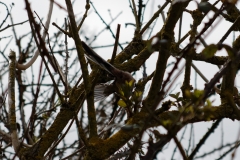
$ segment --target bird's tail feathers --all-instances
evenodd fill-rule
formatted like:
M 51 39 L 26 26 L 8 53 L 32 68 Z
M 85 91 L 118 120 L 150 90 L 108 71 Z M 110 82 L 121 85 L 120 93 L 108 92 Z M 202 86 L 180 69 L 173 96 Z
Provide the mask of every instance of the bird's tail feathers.
M 92 61 L 100 66 L 105 70 L 112 75 L 113 75 L 112 71 L 116 68 L 110 64 L 101 57 L 93 50 L 84 42 L 82 40 L 82 45 L 86 53 L 86 55 L 85 53 L 86 57 Z

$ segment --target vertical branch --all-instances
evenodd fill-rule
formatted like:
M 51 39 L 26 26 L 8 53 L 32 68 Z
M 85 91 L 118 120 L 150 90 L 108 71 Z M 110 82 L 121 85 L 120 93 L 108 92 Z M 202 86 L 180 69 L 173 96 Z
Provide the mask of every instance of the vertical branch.
M 183 13 L 182 13 L 179 20 L 179 29 L 178 42 L 181 38 L 181 33 L 182 25 Z
M 157 35 L 159 38 L 167 41 L 167 43 L 161 43 L 159 47 L 159 51 L 158 58 L 156 66 L 156 68 L 152 82 L 147 98 L 144 100 L 143 105 L 150 109 L 150 108 L 154 110 L 157 105 L 161 100 L 159 97 L 160 89 L 163 91 L 165 88 L 167 82 L 171 75 L 171 73 L 169 73 L 168 77 L 162 85 L 164 75 L 165 73 L 167 62 L 170 55 L 169 51 L 171 46 L 171 42 L 173 41 L 174 37 L 173 38 L 174 34 L 173 31 L 178 20 L 181 15 L 182 12 L 189 2 L 185 2 L 178 5 L 173 5 L 170 7 L 168 17 L 163 28 L 159 33 L 159 35 Z M 176 64 L 177 66 L 177 61 Z
M 177 146 L 180 151 L 180 153 L 181 153 L 184 160 L 188 160 L 188 159 L 184 150 L 181 144 L 175 135 L 173 138 Z
M 14 51 L 10 51 L 9 58 L 10 59 L 9 68 L 8 90 L 8 94 L 9 112 L 9 120 L 10 130 L 12 142 L 13 147 L 15 151 L 16 152 L 17 152 L 20 144 L 19 144 L 17 132 L 16 118 L 15 109 L 15 78 L 16 60 L 16 56 Z
M 77 31 L 79 31 L 84 21 L 87 16 L 88 11 L 90 8 L 89 0 L 86 0 L 86 4 L 85 9 L 86 9 L 82 19 L 77 29 L 79 30 Z
M 46 30 L 43 31 L 42 39 L 45 40 L 47 33 L 48 28 L 49 30 L 49 27 L 51 20 L 53 8 L 53 2 L 54 1 L 50 0 L 49 10 L 48 12 L 47 21 L 45 23 L 45 28 Z M 38 51 L 40 50 L 36 50 L 33 57 L 32 57 L 30 61 L 25 64 L 21 64 L 17 63 L 16 65 L 17 69 L 24 70 L 25 70 L 31 66 L 36 60 L 38 57 L 40 52 Z
M 186 62 L 185 71 L 184 80 L 183 84 L 181 88 L 183 95 L 184 98 L 186 98 L 186 91 L 192 90 L 192 86 L 190 85 L 191 69 L 193 56 L 195 52 L 195 50 L 193 46 L 188 50 L 186 57 Z M 198 24 L 199 26 L 202 21 L 202 20 L 204 17 L 202 13 L 198 10 L 196 10 L 192 12 L 193 22 L 192 29 L 190 33 L 190 38 L 189 40 L 190 42 L 194 40 L 196 35 L 197 35 L 197 30 Z
M 114 62 L 114 60 L 116 56 L 118 43 L 119 41 L 120 29 L 121 25 L 119 24 L 118 23 L 117 30 L 115 41 L 114 47 L 111 60 L 110 63 L 113 64 Z
M 74 13 L 71 2 L 70 0 L 65 0 L 67 7 L 70 21 L 71 25 L 71 29 L 76 48 L 82 71 L 82 74 L 84 82 L 84 90 L 85 88 L 87 102 L 88 112 L 89 129 L 90 135 L 89 134 L 90 139 L 94 137 L 97 137 L 97 131 L 96 112 L 94 106 L 94 101 L 93 92 L 91 89 L 91 85 L 88 72 L 87 66 L 84 55 L 84 50 L 83 50 L 81 41 L 79 36 L 75 19 Z
M 51 73 L 52 73 L 49 68 L 45 59 L 44 56 L 47 56 L 49 61 L 51 62 L 53 69 L 57 70 L 55 69 L 57 68 L 53 66 L 56 66 L 52 63 L 52 59 L 48 53 L 48 51 L 45 45 L 45 43 L 41 36 L 40 32 L 40 28 L 35 21 L 33 15 L 32 11 L 29 4 L 28 0 L 25 0 L 26 5 L 26 9 L 27 11 L 30 24 L 31 29 L 33 33 L 33 36 L 37 45 L 39 51 L 41 51 L 41 54 L 40 54 L 47 70 L 53 83 L 58 95 L 61 100 L 61 103 L 63 100 L 61 94 L 57 86 L 53 76 Z
M 132 0 L 133 10 L 136 23 L 136 29 L 135 33 L 139 33 L 140 29 L 140 27 L 137 14 L 136 6 L 134 0 Z
M 221 90 L 222 88 L 221 95 L 221 101 L 223 105 L 226 102 L 224 101 L 228 101 L 233 108 L 236 112 L 236 114 L 240 115 L 239 114 L 239 113 L 234 106 L 236 105 L 232 103 L 234 94 L 231 93 L 234 93 L 234 83 L 236 75 L 238 68 L 238 64 L 234 63 L 231 66 L 230 70 L 229 68 L 229 72 L 227 71 L 226 75 L 223 76 L 222 85 Z M 229 35 L 232 31 L 233 32 L 235 27 L 239 24 L 240 16 L 238 16 L 234 23 L 232 25 L 227 31 L 218 43 L 217 43 L 219 46 L 223 44 L 223 43 Z M 239 47 L 240 37 L 238 37 L 233 44 L 233 48 L 234 50 L 238 50 Z M 229 93 L 231 94 L 233 95 L 229 95 Z
M 78 119 L 77 113 L 75 113 L 74 116 L 74 118 L 76 122 L 78 133 L 78 134 L 82 141 L 85 146 L 88 147 L 88 141 L 84 131 L 82 127 L 81 125 L 80 127 L 80 123 Z
M 139 0 L 138 3 L 139 3 L 138 10 L 138 15 L 139 29 L 140 29 L 142 24 L 141 20 L 143 19 L 141 19 L 142 15 L 143 1 L 144 0 Z
M 68 45 L 67 38 L 67 34 L 65 34 L 65 47 L 66 51 L 64 52 L 66 52 L 65 67 L 65 80 L 64 78 L 65 84 L 64 82 L 65 86 L 65 95 L 67 95 L 68 89 L 68 83 L 67 79 L 68 73 L 68 57 L 69 59 L 68 50 Z M 65 17 L 65 31 L 67 31 L 68 27 L 67 23 L 67 19 Z

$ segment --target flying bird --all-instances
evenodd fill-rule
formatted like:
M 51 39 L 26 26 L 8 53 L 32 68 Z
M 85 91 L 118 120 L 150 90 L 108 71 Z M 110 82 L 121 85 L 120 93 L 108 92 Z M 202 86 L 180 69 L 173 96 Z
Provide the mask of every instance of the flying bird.
M 127 99 L 132 95 L 132 91 L 135 83 L 135 80 L 129 72 L 127 72 L 120 70 L 116 68 L 112 65 L 106 61 L 102 58 L 84 42 L 82 40 L 82 45 L 85 51 L 85 53 L 86 57 L 98 65 L 106 71 L 111 75 L 114 76 L 115 80 L 111 83 L 99 84 L 95 86 L 94 91 L 94 100 L 95 102 L 101 100 L 102 100 L 111 94 L 115 92 L 116 93 L 123 99 Z

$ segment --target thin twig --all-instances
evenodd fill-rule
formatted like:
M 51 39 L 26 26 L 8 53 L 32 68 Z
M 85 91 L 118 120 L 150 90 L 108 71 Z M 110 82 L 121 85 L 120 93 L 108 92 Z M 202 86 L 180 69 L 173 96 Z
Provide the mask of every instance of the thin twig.
M 143 34 L 149 27 L 152 23 L 159 15 L 168 4 L 170 1 L 166 1 L 161 8 L 158 8 L 160 9 L 156 12 L 155 12 L 153 16 L 142 29 L 140 32 L 140 34 Z
M 206 131 L 206 133 L 199 142 L 195 148 L 192 152 L 189 157 L 189 160 L 192 160 L 196 154 L 199 150 L 202 145 L 204 144 L 207 139 L 214 131 L 222 120 L 223 119 L 220 119 L 216 121 L 208 131 L 207 133 Z
M 134 0 L 132 0 L 133 10 L 135 20 L 136 24 L 136 33 L 139 33 L 140 29 L 140 27 L 137 14 L 136 6 Z
M 120 29 L 121 25 L 119 24 L 118 23 L 116 36 L 115 40 L 114 47 L 111 60 L 110 61 L 111 64 L 115 63 L 114 62 L 114 60 L 116 56 L 117 52 L 117 48 L 119 41 Z
M 86 9 L 82 19 L 80 23 L 77 28 L 78 30 L 79 31 L 84 21 L 87 16 L 87 13 L 90 8 L 89 0 L 86 0 L 86 2 L 85 9 Z
M 27 20 L 19 23 L 18 23 L 10 25 L 8 25 L 4 28 L 0 30 L 0 32 L 1 32 L 7 29 L 8 28 L 12 27 L 13 26 L 21 25 L 29 21 Z
M 176 136 L 173 137 L 173 138 L 177 146 L 180 151 L 180 153 L 181 153 L 184 160 L 188 160 L 188 159 L 184 150 L 181 144 L 178 140 Z
M 98 12 L 94 6 L 92 2 L 90 2 L 95 12 L 106 26 L 106 29 L 108 29 L 112 35 L 113 38 L 115 39 L 116 38 L 110 26 L 110 25 L 107 24 Z M 121 49 L 123 50 L 123 46 L 122 48 L 121 44 L 118 44 Z M 119 15 L 122 13 L 121 11 Z M 91 43 L 90 42 L 90 44 L 91 44 Z

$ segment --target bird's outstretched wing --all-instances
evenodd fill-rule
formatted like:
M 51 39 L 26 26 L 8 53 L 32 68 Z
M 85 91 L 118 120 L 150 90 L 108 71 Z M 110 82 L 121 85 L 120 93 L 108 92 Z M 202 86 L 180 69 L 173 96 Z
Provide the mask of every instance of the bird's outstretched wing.
M 113 84 L 107 83 L 103 84 L 99 84 L 95 86 L 94 91 L 94 102 L 96 102 L 102 100 L 103 100 L 111 94 L 115 92 L 115 90 Z

